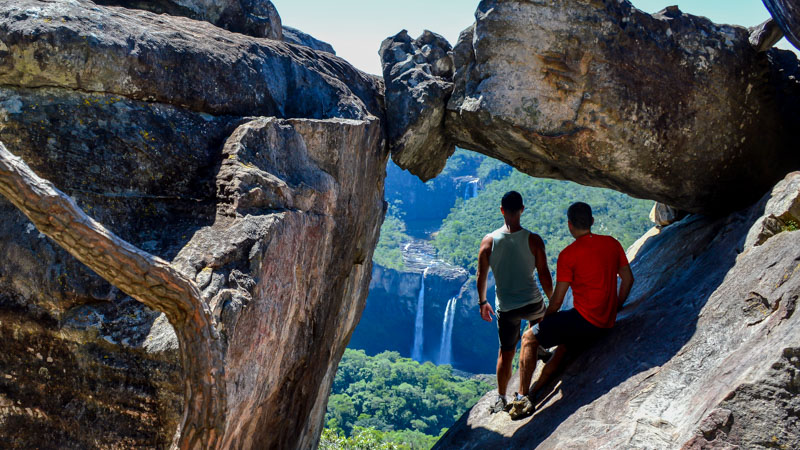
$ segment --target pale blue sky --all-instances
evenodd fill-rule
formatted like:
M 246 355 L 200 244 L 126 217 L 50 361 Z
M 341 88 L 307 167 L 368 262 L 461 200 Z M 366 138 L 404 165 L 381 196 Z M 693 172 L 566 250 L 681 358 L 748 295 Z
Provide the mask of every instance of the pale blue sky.
M 377 51 L 383 39 L 396 33 L 405 28 L 414 38 L 427 28 L 442 35 L 454 45 L 460 32 L 474 22 L 474 13 L 479 0 L 272 0 L 280 14 L 284 25 L 295 27 L 333 45 L 338 54 L 360 69 L 370 73 L 380 74 L 380 65 Z M 635 7 L 650 13 L 656 12 L 669 5 L 677 4 L 684 12 L 705 16 L 716 22 L 751 26 L 761 23 L 770 16 L 760 0 L 632 0 Z M 784 39 L 777 45 L 782 48 L 794 48 Z

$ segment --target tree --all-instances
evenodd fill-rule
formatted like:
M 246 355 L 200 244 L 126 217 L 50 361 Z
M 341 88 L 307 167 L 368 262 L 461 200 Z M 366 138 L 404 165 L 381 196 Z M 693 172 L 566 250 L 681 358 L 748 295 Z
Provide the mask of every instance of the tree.
M 0 142 L 0 193 L 26 215 L 36 228 L 106 280 L 133 298 L 151 308 L 164 313 L 174 329 L 178 339 L 185 382 L 183 415 L 172 446 L 183 449 L 217 448 L 224 432 L 227 403 L 222 349 L 214 318 L 195 283 L 182 275 L 167 262 L 136 247 L 120 238 L 84 213 L 70 197 L 57 189 L 52 183 L 39 177 L 19 158 L 11 154 Z

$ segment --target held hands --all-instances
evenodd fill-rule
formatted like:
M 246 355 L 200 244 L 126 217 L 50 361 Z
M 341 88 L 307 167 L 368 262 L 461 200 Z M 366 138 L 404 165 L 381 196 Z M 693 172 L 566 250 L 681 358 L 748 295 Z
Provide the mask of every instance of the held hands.
M 488 322 L 492 322 L 492 317 L 490 317 L 496 315 L 495 314 L 490 304 L 487 302 L 480 306 L 480 314 L 483 320 L 487 321 Z

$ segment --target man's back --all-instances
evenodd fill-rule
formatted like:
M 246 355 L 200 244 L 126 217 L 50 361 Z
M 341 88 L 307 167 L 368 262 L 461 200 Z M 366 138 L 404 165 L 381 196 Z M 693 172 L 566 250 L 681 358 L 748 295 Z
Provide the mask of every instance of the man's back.
M 490 259 L 490 266 L 495 277 L 497 298 L 496 307 L 498 311 L 508 311 L 543 300 L 534 279 L 534 271 L 536 267 L 536 260 L 529 247 L 530 232 L 524 228 L 512 233 L 499 229 L 490 234 L 493 240 L 492 251 Z
M 609 328 L 614 325 L 618 306 L 617 289 L 617 275 L 620 267 L 628 266 L 627 259 L 620 243 L 611 236 L 597 235 L 591 233 L 580 237 L 561 252 L 558 259 L 557 270 L 557 282 L 569 282 L 572 289 L 574 308 L 588 321 L 599 328 Z

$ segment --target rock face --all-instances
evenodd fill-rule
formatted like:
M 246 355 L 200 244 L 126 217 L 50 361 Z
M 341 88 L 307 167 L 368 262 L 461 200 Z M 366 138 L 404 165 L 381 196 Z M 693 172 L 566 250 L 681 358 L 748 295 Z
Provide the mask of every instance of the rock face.
M 755 241 L 767 217 L 787 217 L 800 199 L 800 172 L 789 174 L 761 201 L 748 209 L 715 219 L 694 215 L 666 228 L 643 243 L 631 265 L 637 280 L 630 298 L 611 334 L 568 363 L 563 373 L 538 397 L 538 408 L 532 418 L 514 422 L 504 414 L 488 415 L 487 408 L 496 393 L 489 393 L 442 438 L 436 448 L 493 448 L 497 447 L 560 448 L 712 448 L 797 447 L 800 443 L 800 423 L 797 416 L 800 335 L 797 330 L 800 317 L 796 312 L 800 286 L 798 267 L 800 241 L 796 227 L 787 226 L 758 245 Z
M 125 240 L 166 259 L 198 284 L 216 317 L 226 346 L 226 373 L 229 411 L 224 446 L 232 448 L 308 448 L 316 445 L 336 365 L 363 309 L 371 271 L 371 258 L 383 214 L 383 182 L 388 155 L 381 121 L 380 84 L 336 57 L 279 42 L 227 32 L 204 22 L 119 8 L 98 7 L 88 2 L 43 2 L 25 0 L 0 5 L 0 139 L 41 175 L 75 198 L 82 208 Z M 179 419 L 183 389 L 175 335 L 164 317 L 123 295 L 38 233 L 9 202 L 0 201 L 0 369 L 0 441 L 10 448 L 89 448 L 104 446 L 164 448 L 170 443 Z
M 119 8 L 100 8 L 87 1 L 45 3 L 31 0 L 0 4 L 0 55 L 0 84 L 26 88 L 57 87 L 92 93 L 99 92 L 138 100 L 176 105 L 191 111 L 220 115 L 322 118 L 336 117 L 362 119 L 370 116 L 383 117 L 377 92 L 381 84 L 335 56 L 271 40 L 259 40 L 235 33 L 227 33 L 209 24 L 188 19 Z
M 783 31 L 789 41 L 800 50 L 800 7 L 797 3 L 790 0 L 762 0 L 764 4 Z
M 688 213 L 676 209 L 662 203 L 656 202 L 653 207 L 649 215 L 650 220 L 657 225 L 662 227 L 667 226 L 685 217 Z
M 798 79 L 791 77 L 798 60 L 777 49 L 759 53 L 750 44 L 747 28 L 715 24 L 704 18 L 684 14 L 672 6 L 652 16 L 633 8 L 629 2 L 571 1 L 552 3 L 484 0 L 479 5 L 474 26 L 462 33 L 454 49 L 454 91 L 447 102 L 444 126 L 428 133 L 437 145 L 427 144 L 394 160 L 405 168 L 447 157 L 447 146 L 440 145 L 442 134 L 455 144 L 500 159 L 533 176 L 561 179 L 618 190 L 638 197 L 649 198 L 691 212 L 728 212 L 753 203 L 788 171 L 800 165 L 792 144 L 797 142 Z M 419 88 L 393 83 L 398 76 L 383 70 L 387 85 L 387 109 L 398 108 Z M 396 137 L 406 130 L 423 130 L 413 114 L 410 123 L 393 118 Z M 448 96 L 430 96 L 429 110 L 438 111 Z M 405 94 L 390 94 L 389 85 L 407 89 Z M 423 71 L 429 62 L 420 60 L 416 67 Z
M 292 27 L 284 26 L 283 29 L 283 40 L 286 42 L 298 45 L 303 45 L 311 48 L 315 50 L 326 52 L 335 55 L 336 53 L 333 47 L 327 43 L 319 40 L 310 35 Z
M 784 33 L 773 19 L 769 19 L 755 27 L 750 28 L 750 43 L 757 52 L 765 51 L 774 46 L 778 41 L 784 37 Z
M 177 16 L 182 16 L 201 21 L 205 21 L 233 32 L 245 34 L 256 37 L 261 37 L 278 40 L 282 40 L 283 36 L 280 15 L 270 0 L 159 0 L 155 1 L 139 0 L 96 0 L 96 4 L 111 6 L 120 6 L 125 8 L 140 9 Z
M 401 167 L 410 171 L 425 181 L 437 175 L 444 167 L 447 159 L 456 149 L 443 132 L 445 106 L 452 92 L 453 65 L 450 44 L 441 36 L 427 30 L 415 41 L 404 30 L 393 37 L 388 38 L 382 43 L 379 51 L 386 88 L 385 92 L 386 98 L 389 141 L 393 160 Z

